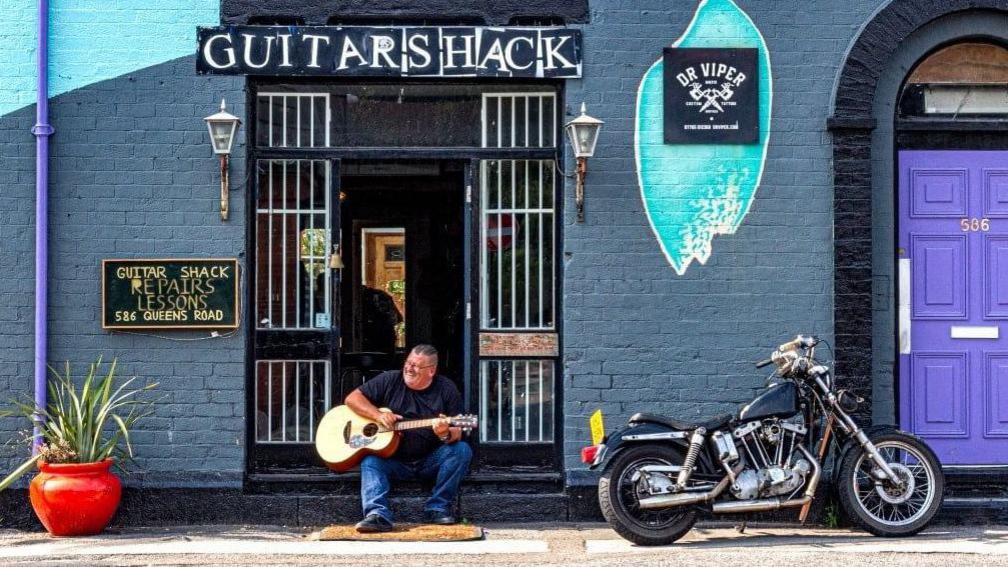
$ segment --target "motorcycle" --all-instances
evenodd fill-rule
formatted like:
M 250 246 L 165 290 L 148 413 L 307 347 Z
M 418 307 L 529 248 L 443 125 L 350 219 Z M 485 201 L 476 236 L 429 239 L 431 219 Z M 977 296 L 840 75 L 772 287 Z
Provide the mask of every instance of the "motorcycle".
M 633 414 L 627 425 L 602 438 L 599 444 L 583 448 L 581 458 L 592 469 L 603 469 L 597 491 L 602 514 L 617 533 L 637 545 L 668 545 L 688 533 L 701 509 L 717 514 L 734 514 L 800 508 L 799 519 L 804 523 L 819 485 L 828 450 L 835 456 L 833 472 L 840 503 L 849 518 L 871 534 L 888 537 L 909 536 L 924 529 L 940 509 L 945 484 L 941 466 L 933 451 L 919 438 L 890 426 L 860 427 L 850 416 L 864 400 L 834 385 L 830 369 L 815 360 L 818 338 L 800 336 L 779 346 L 768 359 L 755 363 L 758 368 L 776 364 L 765 391 L 735 413 L 717 416 L 701 422 L 692 422 L 646 413 Z

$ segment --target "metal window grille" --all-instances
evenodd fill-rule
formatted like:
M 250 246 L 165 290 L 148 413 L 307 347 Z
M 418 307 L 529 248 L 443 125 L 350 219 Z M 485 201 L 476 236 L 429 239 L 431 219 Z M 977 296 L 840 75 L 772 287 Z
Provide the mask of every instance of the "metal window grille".
M 523 147 L 556 147 L 556 122 L 557 118 L 556 93 L 529 92 L 527 93 L 486 93 L 483 97 L 482 119 L 483 123 L 482 146 L 488 148 Z
M 260 443 L 312 443 L 318 421 L 332 407 L 330 362 L 326 360 L 258 360 L 256 364 L 256 382 L 255 397 L 256 417 L 255 422 L 256 440 Z
M 326 259 L 331 246 L 330 162 L 324 160 L 258 160 L 257 239 L 257 329 L 299 329 L 330 328 L 332 320 L 331 270 Z
M 481 261 L 481 325 L 483 329 L 502 330 L 549 330 L 555 327 L 555 280 L 554 271 L 555 239 L 554 160 L 484 160 L 482 164 Z
M 481 360 L 480 393 L 481 404 L 480 436 L 481 442 L 553 442 L 554 401 L 553 397 L 555 361 L 548 359 L 526 360 Z
M 257 98 L 257 118 L 258 124 L 256 142 L 258 146 L 273 147 L 329 147 L 331 115 L 328 93 L 301 93 L 259 92 Z

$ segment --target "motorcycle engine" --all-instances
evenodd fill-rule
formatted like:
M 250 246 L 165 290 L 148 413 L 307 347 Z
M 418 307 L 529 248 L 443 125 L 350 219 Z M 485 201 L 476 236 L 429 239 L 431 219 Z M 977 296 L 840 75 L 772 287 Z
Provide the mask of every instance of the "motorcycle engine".
M 800 422 L 782 420 L 774 418 L 749 422 L 736 428 L 733 432 L 736 444 L 742 449 L 747 465 L 736 477 L 736 481 L 730 489 L 737 499 L 746 500 L 787 494 L 801 487 L 811 469 L 811 464 L 796 451 L 797 445 L 802 442 L 807 430 Z

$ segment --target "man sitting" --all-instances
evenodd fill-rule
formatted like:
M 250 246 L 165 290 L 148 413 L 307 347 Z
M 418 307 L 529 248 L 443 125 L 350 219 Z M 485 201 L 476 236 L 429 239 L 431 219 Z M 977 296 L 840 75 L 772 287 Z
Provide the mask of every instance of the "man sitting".
M 359 532 L 385 532 L 393 529 L 393 515 L 388 506 L 387 496 L 391 488 L 390 481 L 422 479 L 435 481 L 434 491 L 425 504 L 424 518 L 426 522 L 444 525 L 457 523 L 451 512 L 461 479 L 466 474 L 472 455 L 470 447 L 461 440 L 461 428 L 450 427 L 446 420 L 436 422 L 431 429 L 403 430 L 401 441 L 395 453 L 387 459 L 372 455 L 365 457 L 360 464 L 361 478 L 361 494 L 364 519 L 355 526 Z M 421 344 L 414 347 L 407 358 L 402 371 L 387 371 L 371 379 L 348 395 L 344 403 L 356 413 L 377 422 L 390 430 L 399 419 L 421 419 L 461 413 L 462 406 L 461 395 L 453 383 L 442 375 L 437 374 L 438 354 L 434 346 Z M 378 411 L 380 407 L 388 407 L 392 413 Z

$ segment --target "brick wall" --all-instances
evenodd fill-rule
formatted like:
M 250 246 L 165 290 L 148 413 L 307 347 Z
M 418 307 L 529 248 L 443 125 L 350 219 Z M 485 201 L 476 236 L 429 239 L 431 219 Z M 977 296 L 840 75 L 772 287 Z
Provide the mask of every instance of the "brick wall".
M 735 235 L 715 237 L 711 259 L 677 277 L 662 256 L 643 212 L 633 159 L 633 126 L 636 91 L 642 73 L 685 28 L 695 6 L 693 2 L 599 0 L 591 2 L 592 20 L 584 29 L 584 79 L 567 83 L 568 111 L 587 101 L 590 114 L 607 121 L 588 175 L 586 223 L 574 223 L 573 187 L 568 184 L 564 228 L 563 371 L 565 466 L 580 471 L 576 450 L 588 441 L 587 415 L 601 407 L 611 428 L 642 408 L 690 419 L 733 409 L 763 384 L 763 375 L 750 365 L 797 331 L 833 337 L 833 203 L 830 136 L 824 129 L 835 81 L 849 43 L 880 2 L 739 2 L 761 30 L 770 49 L 774 84 L 774 101 L 767 166 L 752 209 Z M 129 481 L 154 485 L 237 484 L 243 467 L 245 328 L 234 337 L 205 340 L 206 334 L 175 333 L 152 336 L 100 331 L 99 260 L 111 257 L 243 255 L 245 193 L 241 147 L 232 161 L 232 220 L 221 224 L 217 210 L 217 162 L 211 156 L 202 119 L 224 95 L 233 113 L 244 116 L 242 79 L 195 77 L 192 57 L 184 57 L 71 91 L 52 100 L 53 143 L 51 203 L 51 361 L 72 360 L 78 367 L 102 353 L 119 356 L 123 371 L 159 382 L 163 399 L 136 437 L 141 474 Z M 35 114 L 30 107 L 0 117 L 0 152 L 4 190 L 0 194 L 0 264 L 9 275 L 0 285 L 0 337 L 7 348 L 0 350 L 0 393 L 31 392 L 34 138 L 28 132 Z M 0 419 L 0 434 L 6 438 L 17 422 Z M 14 461 L 14 450 L 4 447 L 0 465 Z
M 645 219 L 634 168 L 633 121 L 636 91 L 643 72 L 684 31 L 695 5 L 691 3 L 592 1 L 592 23 L 584 27 L 585 60 L 583 81 L 570 81 L 567 93 L 568 113 L 585 100 L 591 114 L 606 122 L 587 180 L 586 223 L 575 224 L 571 186 L 568 190 L 565 231 L 564 333 L 565 463 L 575 483 L 585 479 L 576 451 L 589 441 L 587 418 L 597 407 L 603 409 L 609 429 L 622 424 L 631 413 L 645 409 L 689 419 L 733 410 L 762 387 L 765 373 L 754 369 L 751 362 L 765 357 L 771 348 L 796 333 L 815 333 L 833 341 L 833 203 L 830 136 L 825 130 L 835 80 L 849 44 L 879 2 L 738 2 L 760 29 L 769 47 L 774 80 L 770 143 L 765 171 L 751 210 L 735 235 L 714 237 L 712 258 L 704 266 L 693 265 L 680 278 L 665 261 Z
M 50 102 L 51 122 L 57 130 L 51 139 L 50 186 L 50 362 L 70 360 L 79 376 L 97 356 L 118 357 L 122 374 L 158 382 L 156 413 L 141 423 L 133 438 L 139 474 L 129 477 L 128 482 L 155 485 L 202 484 L 238 485 L 244 466 L 245 328 L 231 337 L 210 338 L 206 332 L 110 333 L 100 329 L 100 260 L 106 258 L 243 256 L 245 245 L 244 144 L 238 146 L 231 160 L 232 208 L 229 222 L 219 221 L 219 164 L 212 154 L 203 117 L 214 112 L 224 96 L 233 114 L 244 115 L 244 79 L 196 77 L 193 57 L 186 57 L 97 83 L 53 98 Z M 0 263 L 13 278 L 4 280 L 0 294 L 9 299 L 0 310 L 0 332 L 7 347 L 0 352 L 0 392 L 32 394 L 34 139 L 28 131 L 35 118 L 33 106 L 2 118 L 4 178 L 4 245 Z M 5 460 L 27 454 L 23 447 L 6 449 Z M 20 424 L 10 419 L 0 421 L 2 434 Z

